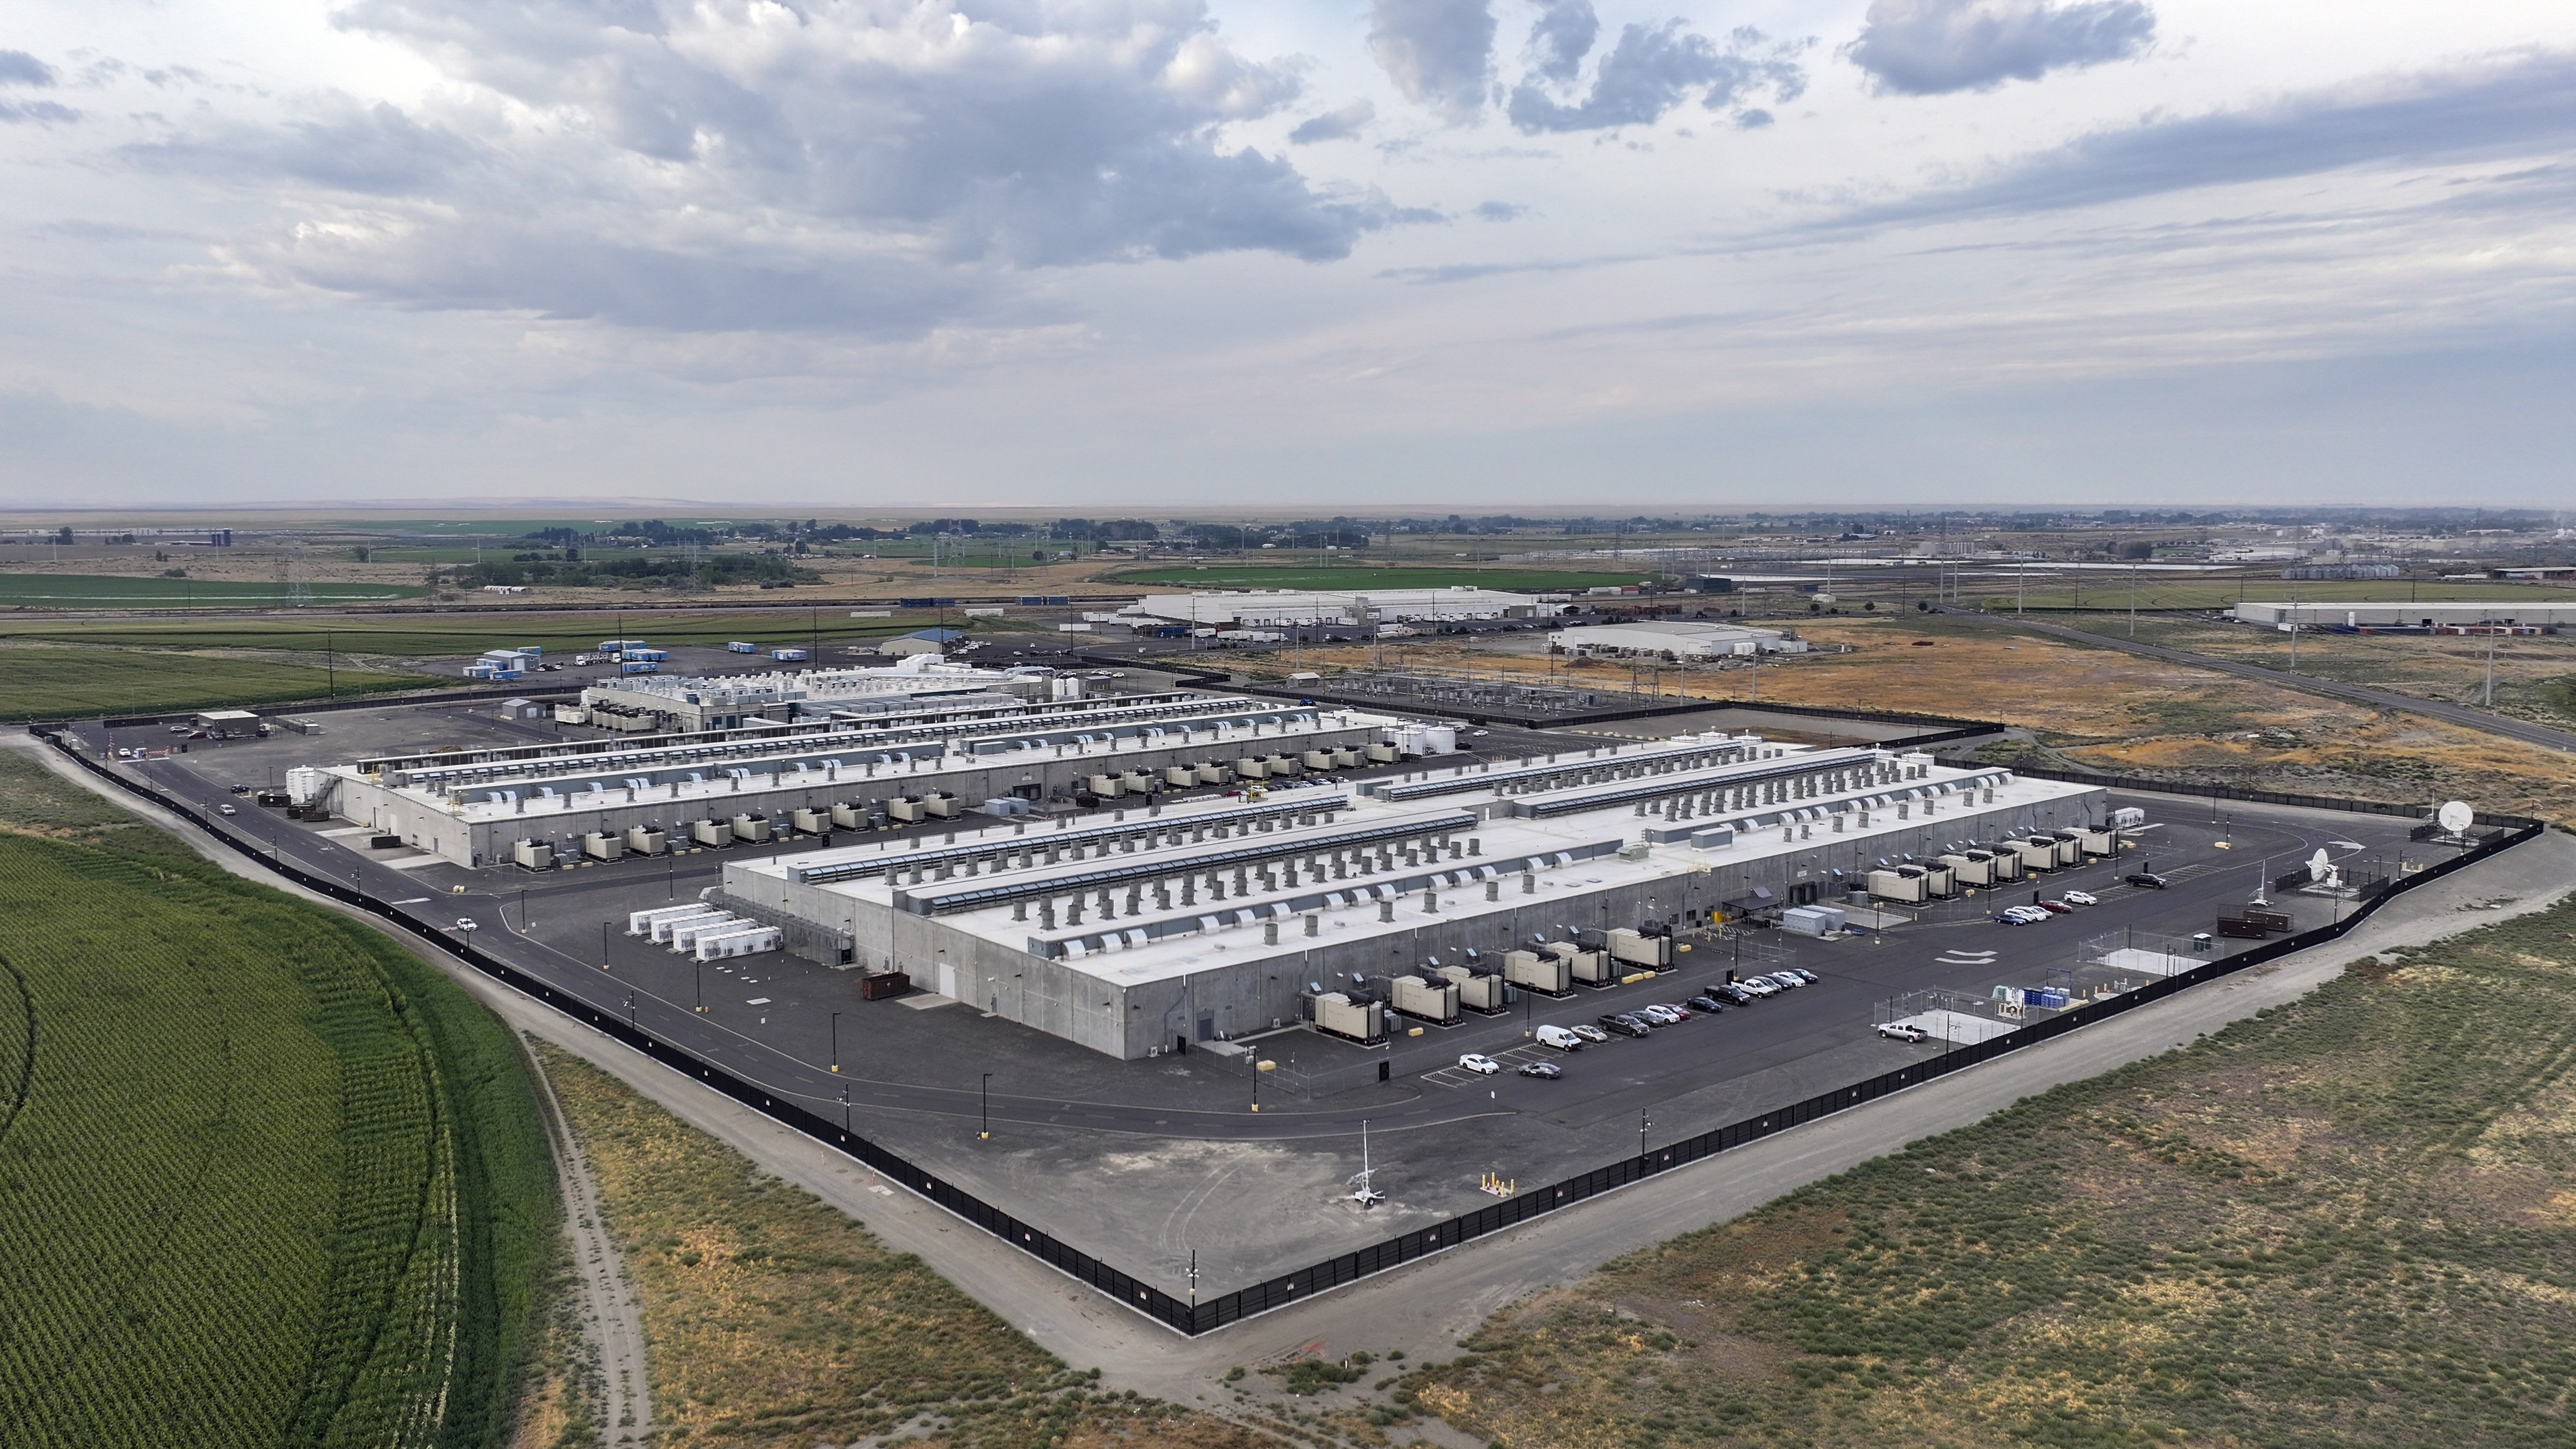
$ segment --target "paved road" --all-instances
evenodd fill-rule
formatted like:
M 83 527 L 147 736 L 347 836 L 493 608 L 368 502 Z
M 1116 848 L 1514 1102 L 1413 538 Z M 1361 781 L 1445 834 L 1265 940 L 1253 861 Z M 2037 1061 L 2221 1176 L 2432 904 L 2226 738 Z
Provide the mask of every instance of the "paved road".
M 2112 648 L 2172 662 L 2341 698 L 2382 708 L 2412 712 L 2560 752 L 2576 752 L 2576 734 L 2470 707 L 2367 686 L 2336 682 L 2213 656 L 2014 616 L 2010 621 L 2017 628 L 2090 645 Z M 1975 610 L 1944 608 L 1940 612 L 1989 620 L 2004 617 Z

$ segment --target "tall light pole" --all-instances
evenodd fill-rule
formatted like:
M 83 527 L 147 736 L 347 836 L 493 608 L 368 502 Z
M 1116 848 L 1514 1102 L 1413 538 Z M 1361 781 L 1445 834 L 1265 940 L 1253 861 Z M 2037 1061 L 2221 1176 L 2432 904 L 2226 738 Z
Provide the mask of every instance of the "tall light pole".
M 831 1037 L 830 1060 L 830 1071 L 837 1074 L 839 1070 L 837 1051 L 837 1027 L 841 1012 L 835 1011 L 830 1014 Z
M 982 1076 L 982 1124 L 979 1133 L 979 1140 L 989 1139 L 989 1084 L 992 1073 L 986 1071 Z

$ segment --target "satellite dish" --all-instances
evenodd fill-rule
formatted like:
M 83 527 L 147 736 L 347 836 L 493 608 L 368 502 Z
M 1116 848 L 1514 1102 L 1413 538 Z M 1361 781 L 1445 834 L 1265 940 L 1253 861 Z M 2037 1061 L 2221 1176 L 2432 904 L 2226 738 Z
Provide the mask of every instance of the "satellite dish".
M 2313 854 L 2306 864 L 2311 881 L 2324 881 L 2332 872 L 2332 867 L 2327 851 L 2320 846 Z
M 2454 835 L 2463 834 L 2474 822 L 2474 812 L 2466 802 L 2454 800 L 2443 804 L 2436 813 L 2436 822 L 2444 832 Z

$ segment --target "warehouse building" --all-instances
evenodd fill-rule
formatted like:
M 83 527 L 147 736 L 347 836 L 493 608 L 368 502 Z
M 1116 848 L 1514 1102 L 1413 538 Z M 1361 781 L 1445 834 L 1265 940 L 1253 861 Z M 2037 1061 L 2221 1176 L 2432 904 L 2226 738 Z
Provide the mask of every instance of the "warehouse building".
M 990 705 L 980 700 L 960 717 L 931 700 L 919 712 L 548 746 L 375 758 L 307 770 L 292 794 L 436 856 L 469 866 L 514 862 L 532 867 L 688 847 L 744 844 L 982 812 L 1018 814 L 1038 802 L 1141 798 L 1173 789 L 1350 768 L 1443 747 L 1435 732 L 1374 715 L 1245 698 L 1174 693 Z
M 2246 602 L 2233 605 L 2231 615 L 2239 621 L 2287 630 L 2295 618 L 2300 629 L 2343 627 L 2410 627 L 2426 629 L 2494 625 L 2553 629 L 2576 625 L 2576 598 L 2564 598 L 2536 590 L 2530 598 L 2471 602 Z
M 1347 591 L 1265 591 L 1150 595 L 1118 612 L 1139 624 L 1170 623 L 1222 629 L 1325 626 L 1548 618 L 1564 611 L 1563 602 L 1524 594 L 1457 586 L 1448 588 Z
M 1551 649 L 1587 657 L 1702 659 L 1774 653 L 1803 653 L 1808 644 L 1784 632 L 1725 624 L 1670 620 L 1607 624 L 1550 632 Z
M 990 670 L 946 663 L 934 648 L 885 667 L 787 671 L 703 678 L 649 675 L 618 678 L 585 688 L 579 698 L 589 724 L 634 731 L 697 731 L 731 728 L 761 719 L 785 722 L 803 718 L 859 717 L 904 711 L 923 701 L 992 697 L 1006 702 L 1045 699 L 1053 693 L 1052 671 L 1041 669 Z
M 2104 822 L 2103 791 L 1865 748 L 1809 749 L 1723 734 L 1494 765 L 1430 769 L 1369 786 L 1129 810 L 1109 821 L 997 823 L 950 839 L 816 849 L 729 864 L 715 905 L 782 928 L 792 951 L 870 971 L 901 970 L 921 986 L 1122 1059 L 1302 1021 L 1363 1041 L 1382 1037 L 1388 1011 L 1430 1018 L 1505 1005 L 1519 990 L 1562 996 L 1632 971 L 1675 966 L 1674 926 L 1832 901 L 1968 844 Z

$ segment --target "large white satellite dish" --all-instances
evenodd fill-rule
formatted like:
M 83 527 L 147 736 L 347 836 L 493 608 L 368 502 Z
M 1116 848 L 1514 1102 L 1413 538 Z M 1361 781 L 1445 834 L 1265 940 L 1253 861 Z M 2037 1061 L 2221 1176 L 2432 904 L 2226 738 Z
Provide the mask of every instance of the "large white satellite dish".
M 2306 864 L 2311 882 L 2327 880 L 2333 869 L 2326 849 L 2318 848 Z
M 2466 802 L 2454 800 L 2444 803 L 2437 812 L 2436 821 L 2443 831 L 2452 835 L 2460 835 L 2474 823 L 2474 812 Z

